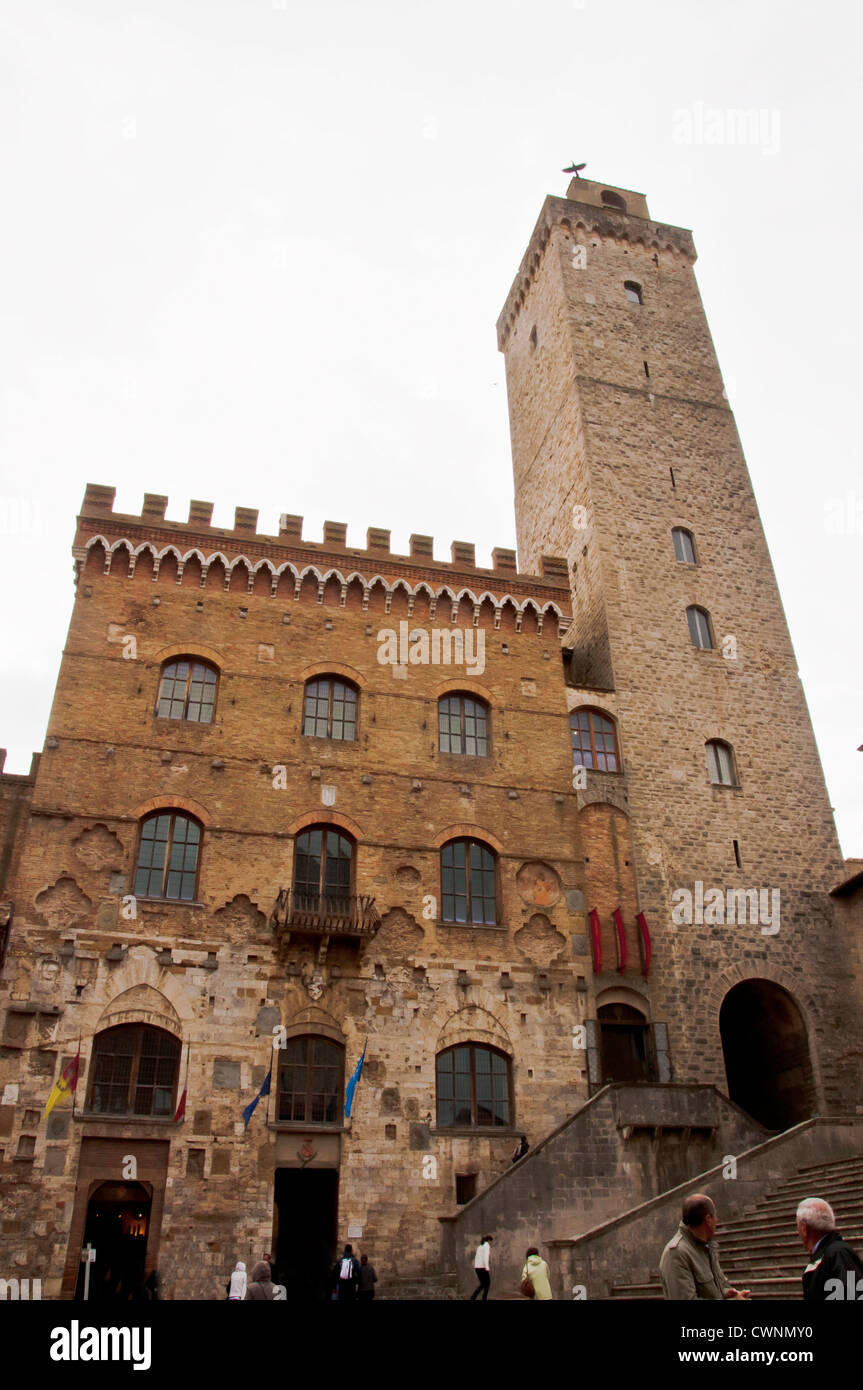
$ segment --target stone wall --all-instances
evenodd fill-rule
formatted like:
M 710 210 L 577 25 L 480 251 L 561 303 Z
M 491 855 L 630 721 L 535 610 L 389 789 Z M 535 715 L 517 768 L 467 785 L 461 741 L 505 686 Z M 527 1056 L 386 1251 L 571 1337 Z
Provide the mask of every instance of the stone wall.
M 603 1088 L 594 1098 L 462 1210 L 456 1219 L 443 1223 L 442 1267 L 456 1271 L 464 1293 L 474 1287 L 473 1258 L 482 1235 L 493 1235 L 493 1284 L 497 1291 L 518 1289 L 526 1249 L 565 1235 L 571 1237 L 707 1169 L 727 1153 L 738 1152 L 762 1141 L 766 1132 L 713 1088 L 694 1086 L 611 1086 Z

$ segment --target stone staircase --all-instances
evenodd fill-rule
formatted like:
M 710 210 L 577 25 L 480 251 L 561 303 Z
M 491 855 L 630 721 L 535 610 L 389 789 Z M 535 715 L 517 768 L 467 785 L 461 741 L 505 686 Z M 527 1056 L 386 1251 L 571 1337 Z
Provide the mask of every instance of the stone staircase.
M 721 1265 L 731 1284 L 750 1290 L 753 1299 L 802 1299 L 801 1273 L 808 1258 L 796 1232 L 795 1216 L 797 1205 L 807 1196 L 817 1196 L 827 1200 L 834 1209 L 838 1230 L 859 1253 L 863 1248 L 863 1160 L 862 1156 L 796 1168 L 795 1176 L 775 1186 L 759 1201 L 744 1208 L 746 1216 L 720 1224 L 717 1239 Z M 644 1284 L 613 1284 L 610 1296 L 615 1299 L 661 1299 L 662 1291 L 657 1271 L 656 1279 Z
M 453 1301 L 460 1298 L 455 1275 L 442 1274 L 430 1277 L 407 1278 L 400 1280 L 396 1277 L 382 1280 L 375 1299 L 390 1301 Z

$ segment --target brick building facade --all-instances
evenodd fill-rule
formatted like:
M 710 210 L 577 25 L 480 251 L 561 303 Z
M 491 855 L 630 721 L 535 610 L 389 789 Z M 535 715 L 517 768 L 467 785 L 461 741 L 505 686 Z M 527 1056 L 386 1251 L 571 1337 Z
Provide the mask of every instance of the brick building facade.
M 863 1031 L 847 968 L 847 930 L 828 893 L 844 876 L 824 782 L 764 537 L 694 280 L 691 234 L 650 221 L 643 197 L 575 179 L 566 199 L 548 198 L 497 328 L 508 372 L 519 552 L 495 550 L 492 569 L 477 568 L 472 545 L 454 542 L 450 564 L 435 561 L 430 537 L 413 535 L 409 557 L 391 554 L 388 532 L 370 528 L 365 549 L 349 548 L 345 525 L 326 522 L 322 543 L 303 540 L 301 518 L 283 515 L 277 538 L 257 534 L 257 513 L 238 507 L 233 530 L 212 528 L 210 505 L 193 501 L 186 524 L 165 520 L 166 498 L 146 494 L 140 517 L 114 514 L 112 488 L 88 485 L 75 537 L 76 597 L 44 748 L 27 777 L 0 776 L 4 917 L 0 1053 L 3 1270 L 42 1278 L 45 1297 L 74 1295 L 82 1244 L 95 1245 L 98 1294 L 158 1266 L 167 1296 L 219 1298 L 231 1266 L 271 1250 L 293 1297 L 320 1291 L 336 1244 L 350 1237 L 394 1281 L 437 1271 L 444 1219 L 506 1170 L 520 1133 L 538 1143 L 609 1081 L 715 1085 L 771 1131 L 818 1112 L 860 1111 Z M 77 1095 L 42 1113 L 53 1084 L 79 1050 Z M 344 1118 L 344 1087 L 367 1048 L 351 1117 Z M 272 1087 L 243 1123 L 272 1063 Z

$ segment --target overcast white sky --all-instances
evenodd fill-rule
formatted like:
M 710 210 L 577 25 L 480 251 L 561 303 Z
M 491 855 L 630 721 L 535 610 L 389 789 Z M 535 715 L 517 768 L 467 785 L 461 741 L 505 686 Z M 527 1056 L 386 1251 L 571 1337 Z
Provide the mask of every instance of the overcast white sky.
M 319 540 L 324 519 L 348 522 L 348 544 L 363 545 L 367 525 L 387 526 L 402 554 L 412 530 L 434 534 L 439 559 L 455 538 L 476 541 L 478 563 L 489 564 L 493 545 L 515 545 L 504 368 L 494 326 L 546 193 L 565 194 L 569 160 L 588 160 L 586 176 L 646 193 L 653 218 L 694 229 L 701 289 L 773 557 L 846 855 L 863 855 L 860 597 L 863 503 L 860 457 L 860 13 L 845 0 L 734 0 L 708 5 L 699 0 L 447 0 L 305 3 L 294 0 L 3 0 L 0 4 L 0 139 L 2 143 L 0 434 L 0 552 L 2 595 L 0 733 L 9 771 L 24 772 L 43 739 L 73 599 L 71 541 L 86 482 L 117 486 L 116 510 L 139 513 L 145 490 L 169 495 L 168 517 L 185 521 L 192 496 L 215 502 L 214 524 L 230 526 L 236 504 L 260 509 L 260 527 L 275 533 L 281 510 L 304 514 L 307 538 Z M 741 144 L 730 110 L 758 112 L 754 137 Z

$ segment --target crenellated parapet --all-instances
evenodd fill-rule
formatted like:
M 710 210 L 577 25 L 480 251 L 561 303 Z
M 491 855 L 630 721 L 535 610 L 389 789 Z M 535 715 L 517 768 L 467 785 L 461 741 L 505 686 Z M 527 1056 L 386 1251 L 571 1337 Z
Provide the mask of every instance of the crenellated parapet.
M 682 257 L 693 265 L 697 257 L 690 230 L 655 222 L 648 218 L 581 201 L 576 197 L 563 198 L 547 196 L 526 251 L 497 322 L 498 348 L 503 350 L 519 312 L 533 282 L 555 228 L 561 228 L 570 236 L 580 229 L 587 234 L 644 247 L 659 253 L 663 252 Z M 575 179 L 568 192 L 577 193 Z
M 166 521 L 167 496 L 146 494 L 140 516 L 113 513 L 115 488 L 87 485 L 73 549 L 76 585 L 84 567 L 116 577 L 215 589 L 275 598 L 286 598 L 413 615 L 415 608 L 433 620 L 500 626 L 504 611 L 511 609 L 515 629 L 519 631 L 528 612 L 539 633 L 550 616 L 560 631 L 570 625 L 571 599 L 566 560 L 544 555 L 539 576 L 518 574 L 515 551 L 495 547 L 491 570 L 476 566 L 474 544 L 455 540 L 449 562 L 436 561 L 431 536 L 412 534 L 409 557 L 391 553 L 389 529 L 369 527 L 364 549 L 347 547 L 347 525 L 326 520 L 321 542 L 303 539 L 303 517 L 282 513 L 278 537 L 257 532 L 258 510 L 236 507 L 233 529 L 212 527 L 212 503 L 192 500 L 187 523 Z

